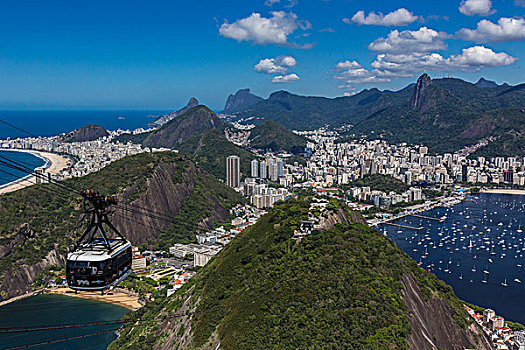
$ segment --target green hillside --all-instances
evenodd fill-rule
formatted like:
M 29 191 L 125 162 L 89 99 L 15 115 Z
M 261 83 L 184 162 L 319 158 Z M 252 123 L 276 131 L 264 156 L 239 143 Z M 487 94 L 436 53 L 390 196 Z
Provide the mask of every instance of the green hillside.
M 212 129 L 224 129 L 225 123 L 218 118 L 210 109 L 205 106 L 199 105 L 178 116 L 149 134 L 143 141 L 143 145 L 149 147 L 157 147 L 176 148 L 184 142 L 196 136 L 199 136 Z
M 303 151 L 308 139 L 304 137 L 296 134 L 279 123 L 272 121 L 265 121 L 252 129 L 249 138 L 251 147 L 262 149 L 270 149 L 274 151 L 284 150 L 296 153 Z
M 135 244 L 149 243 L 152 247 L 166 247 L 176 242 L 194 240 L 194 235 L 207 219 L 210 223 L 227 220 L 231 206 L 244 201 L 241 196 L 193 164 L 190 160 L 172 152 L 157 153 L 145 153 L 124 158 L 111 164 L 100 171 L 84 177 L 67 180 L 63 183 L 77 190 L 90 189 L 118 197 L 121 202 L 131 202 L 173 218 L 172 224 L 167 220 L 156 220 L 139 213 L 128 213 L 117 209 L 113 222 L 125 236 Z M 23 294 L 45 267 L 61 263 L 60 258 L 81 234 L 82 228 L 75 229 L 82 207 L 82 201 L 80 197 L 49 184 L 40 184 L 0 196 L 0 212 L 2 216 L 0 223 L 0 290 L 3 296 L 13 296 Z M 168 199 L 167 194 L 178 194 Z
M 421 349 L 426 347 L 411 336 L 426 331 L 426 326 L 436 331 L 428 337 L 441 348 L 477 348 L 475 340 L 466 329 L 468 321 L 460 300 L 453 294 L 452 289 L 430 273 L 420 268 L 390 240 L 360 222 L 359 218 L 337 203 L 330 205 L 332 213 L 323 214 L 339 220 L 333 229 L 315 231 L 298 243 L 290 238 L 306 217 L 311 203 L 307 200 L 290 200 L 275 206 L 270 212 L 236 238 L 224 249 L 181 291 L 168 299 L 142 309 L 127 318 L 138 322 L 124 329 L 120 337 L 109 349 L 123 348 L 136 349 L 148 348 L 257 349 L 294 349 L 317 348 L 364 349 L 408 349 L 409 343 Z M 427 312 L 433 308 L 429 305 L 440 305 L 441 314 L 423 319 L 424 327 L 412 317 L 413 313 Z M 416 297 L 423 306 L 423 310 L 413 310 L 408 307 L 412 297 L 403 297 L 406 287 L 419 292 Z M 449 334 L 457 334 L 452 347 Z M 170 318 L 183 314 L 177 319 Z
M 250 172 L 250 164 L 251 160 L 256 158 L 254 154 L 235 145 L 228 141 L 223 134 L 216 130 L 212 129 L 202 135 L 196 136 L 180 145 L 178 148 L 180 152 L 187 155 L 197 163 L 202 168 L 219 179 L 226 180 L 226 158 L 231 155 L 236 155 L 240 157 L 240 163 L 241 173 L 245 176 L 249 176 Z
M 344 187 L 346 188 L 357 187 L 369 187 L 374 190 L 382 191 L 386 193 L 393 191 L 399 194 L 406 191 L 410 188 L 407 184 L 391 176 L 387 175 L 377 174 L 367 175 L 361 179 L 353 181 Z

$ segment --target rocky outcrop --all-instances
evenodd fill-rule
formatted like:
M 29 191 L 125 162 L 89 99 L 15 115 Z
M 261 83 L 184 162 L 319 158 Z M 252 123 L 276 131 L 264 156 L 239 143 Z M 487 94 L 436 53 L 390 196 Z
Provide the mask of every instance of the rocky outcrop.
M 80 142 L 93 141 L 105 136 L 109 135 L 108 131 L 102 127 L 97 125 L 88 125 L 81 128 L 77 129 L 62 137 L 62 142 Z
M 432 84 L 431 79 L 425 72 L 424 74 L 419 77 L 415 87 L 413 95 L 410 102 L 411 107 L 417 109 L 421 108 L 421 107 L 426 96 L 425 96 L 429 86 Z
M 152 122 L 151 121 L 150 125 L 155 126 L 161 126 L 172 120 L 177 117 L 185 113 L 191 109 L 199 105 L 199 103 L 197 99 L 193 97 L 191 97 L 186 106 L 174 112 L 164 115 L 160 116 Z
M 229 95 L 226 102 L 223 112 L 226 113 L 231 113 L 243 111 L 253 106 L 260 101 L 263 101 L 263 98 L 257 96 L 250 93 L 250 89 L 241 89 L 236 92 L 235 95 Z
M 475 85 L 480 88 L 489 88 L 498 87 L 499 85 L 494 81 L 486 80 L 486 79 L 482 77 L 473 85 Z
M 427 300 L 423 297 L 417 281 L 412 273 L 405 273 L 402 277 L 401 281 L 404 286 L 402 299 L 409 310 L 409 317 L 412 330 L 408 340 L 409 348 L 415 350 L 421 350 L 426 349 L 433 350 L 441 349 L 458 350 L 469 349 L 488 350 L 492 349 L 489 339 L 475 325 L 473 328 L 465 329 L 459 328 L 453 318 L 453 311 L 450 305 L 445 301 L 432 296 Z
M 50 267 L 64 265 L 65 263 L 65 257 L 57 252 L 57 250 L 53 250 L 47 254 L 46 258 L 34 265 L 29 266 L 25 265 L 19 266 L 15 269 L 8 270 L 4 275 L 0 287 L 0 292 L 4 300 L 11 297 L 19 296 L 32 291 L 31 285 L 35 282 L 41 272 Z

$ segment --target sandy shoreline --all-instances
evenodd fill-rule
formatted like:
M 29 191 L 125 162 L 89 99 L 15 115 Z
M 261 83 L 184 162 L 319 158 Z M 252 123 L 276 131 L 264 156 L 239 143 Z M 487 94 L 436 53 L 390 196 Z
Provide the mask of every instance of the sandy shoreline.
M 33 150 L 15 149 L 0 149 L 2 151 L 22 152 L 29 153 L 41 158 L 45 159 L 48 163 L 46 168 L 44 172 L 52 174 L 58 174 L 69 165 L 69 159 L 60 155 L 52 153 Z M 28 176 L 16 181 L 6 185 L 0 188 L 0 195 L 18 190 L 32 185 L 36 183 L 36 179 L 35 176 Z
M 100 292 L 94 292 L 78 291 L 77 295 L 73 290 L 66 287 L 61 287 L 54 289 L 46 289 L 43 293 L 50 294 L 58 294 L 67 296 L 87 299 L 105 302 L 124 307 L 130 310 L 135 310 L 143 306 L 138 300 L 138 296 L 129 295 L 119 290 L 113 290 L 111 295 L 107 294 L 102 295 Z
M 523 195 L 525 195 L 525 190 L 521 190 L 505 189 L 484 189 L 479 192 L 484 193 L 502 194 L 506 194 Z

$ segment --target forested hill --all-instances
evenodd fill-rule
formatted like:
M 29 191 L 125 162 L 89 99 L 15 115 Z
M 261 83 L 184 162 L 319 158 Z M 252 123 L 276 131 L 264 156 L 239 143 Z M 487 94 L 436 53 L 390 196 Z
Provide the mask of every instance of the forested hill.
M 308 140 L 303 136 L 297 135 L 277 122 L 271 121 L 266 121 L 253 128 L 250 132 L 250 136 L 249 138 L 251 147 L 262 149 L 270 149 L 274 151 L 286 150 L 295 153 L 303 152 Z
M 310 200 L 290 200 L 278 203 L 254 225 L 245 230 L 232 241 L 182 289 L 166 300 L 159 300 L 126 317 L 131 323 L 121 333 L 121 337 L 111 345 L 110 349 L 128 348 L 133 349 L 296 349 L 316 348 L 361 349 L 490 349 L 490 344 L 480 330 L 470 322 L 461 302 L 454 294 L 451 289 L 432 274 L 420 268 L 391 241 L 364 224 L 359 215 L 351 212 L 341 203 L 331 200 L 324 211 L 310 208 Z M 326 218 L 323 229 L 314 231 L 299 241 L 292 239 L 294 233 L 309 214 Z
M 81 128 L 75 130 L 61 137 L 63 142 L 80 142 L 91 141 L 96 140 L 102 137 L 109 135 L 108 131 L 102 127 L 97 125 L 88 125 Z
M 236 114 L 242 117 L 257 117 L 261 120 L 273 120 L 291 129 L 304 130 L 313 129 L 327 125 L 335 127 L 350 124 L 354 126 L 349 135 L 365 135 L 373 137 L 380 137 L 391 142 L 404 142 L 428 145 L 433 152 L 452 152 L 492 136 L 496 137 L 495 146 L 488 149 L 487 155 L 494 155 L 493 151 L 504 152 L 500 156 L 524 154 L 525 113 L 519 117 L 519 124 L 513 123 L 515 111 L 525 111 L 525 84 L 515 86 L 499 85 L 482 80 L 474 84 L 459 79 L 449 78 L 432 80 L 424 73 L 415 84 L 411 84 L 399 91 L 380 91 L 376 89 L 364 90 L 356 95 L 331 99 L 322 97 L 300 96 L 284 91 L 275 92 L 266 99 Z M 476 127 L 483 120 L 485 128 Z M 518 154 L 511 154 L 515 150 L 523 150 Z
M 67 180 L 65 184 L 78 190 L 91 189 L 117 196 L 120 203 L 131 203 L 159 214 L 152 216 L 139 210 L 127 211 L 117 208 L 112 222 L 132 244 L 145 244 L 152 248 L 166 249 L 174 243 L 192 241 L 196 232 L 209 229 L 216 223 L 225 221 L 229 216 L 229 209 L 236 203 L 244 202 L 244 198 L 197 166 L 192 161 L 173 152 L 145 153 L 124 158 L 109 165 L 100 171 L 81 178 Z M 46 277 L 44 272 L 55 266 L 62 266 L 68 249 L 80 235 L 83 227 L 75 228 L 82 209 L 82 202 L 79 196 L 49 184 L 40 184 L 0 196 L 0 211 L 2 218 L 0 225 L 0 290 L 2 299 L 23 294 L 31 289 L 32 284 Z

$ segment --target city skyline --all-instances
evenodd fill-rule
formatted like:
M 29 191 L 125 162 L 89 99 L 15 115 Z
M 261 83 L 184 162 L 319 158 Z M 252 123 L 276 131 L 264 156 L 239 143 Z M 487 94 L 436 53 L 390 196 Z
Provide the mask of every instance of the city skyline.
M 261 0 L 217 5 L 209 0 L 195 4 L 157 1 L 152 4 L 113 2 L 109 4 L 98 1 L 87 3 L 51 3 L 27 2 L 3 6 L 0 24 L 4 33 L 0 54 L 0 96 L 0 109 L 150 109 L 174 109 L 182 105 L 192 96 L 215 110 L 221 110 L 227 95 L 247 86 L 263 98 L 277 90 L 287 90 L 298 94 L 334 97 L 357 92 L 364 88 L 399 89 L 414 81 L 424 70 L 433 77 L 452 76 L 475 82 L 480 77 L 511 84 L 521 83 L 523 42 L 525 36 L 524 1 L 473 0 L 444 2 L 403 1 L 394 4 L 377 0 L 361 3 L 340 0 L 320 1 Z

